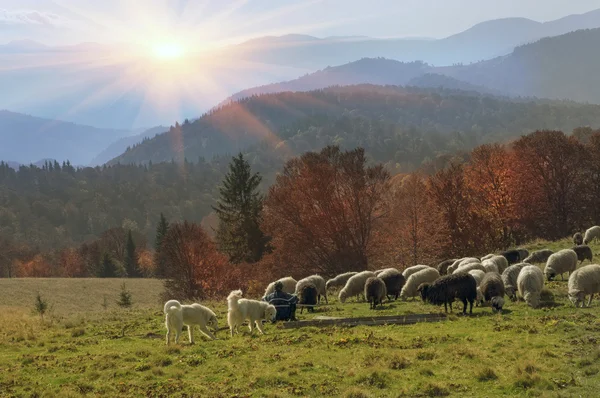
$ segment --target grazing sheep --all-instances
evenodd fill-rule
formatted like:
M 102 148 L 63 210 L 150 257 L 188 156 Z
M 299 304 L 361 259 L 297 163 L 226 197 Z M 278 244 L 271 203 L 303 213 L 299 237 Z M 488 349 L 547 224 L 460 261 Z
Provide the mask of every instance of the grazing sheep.
M 546 249 L 542 249 L 533 252 L 526 258 L 522 262 L 532 264 L 537 263 L 545 263 L 548 259 L 554 253 L 552 250 Z
M 511 250 L 500 253 L 504 257 L 505 257 L 509 265 L 511 265 L 517 263 L 521 260 L 521 256 L 519 251 L 517 250 Z
M 382 273 L 389 270 L 396 270 L 397 272 L 397 269 L 392 267 L 388 268 L 386 268 L 374 271 L 372 272 L 374 272 L 376 276 L 378 276 Z
M 514 264 L 510 266 L 502 273 L 501 277 L 504 284 L 506 294 L 512 301 L 516 301 L 517 282 L 519 274 L 523 267 L 531 265 L 527 263 L 520 263 L 518 264 Z
M 497 312 L 501 312 L 504 304 L 505 287 L 502 279 L 500 275 L 496 273 L 486 273 L 479 287 L 482 294 L 483 298 L 486 302 L 491 302 L 493 311 Z
M 577 255 L 578 261 L 582 264 L 585 259 L 589 260 L 591 264 L 593 258 L 593 254 L 591 249 L 589 246 L 585 245 L 580 245 L 572 248 L 572 249 Z
M 481 262 L 482 262 L 495 256 L 495 254 L 491 253 L 484 256 L 481 258 Z
M 384 299 L 387 295 L 386 285 L 382 279 L 378 277 L 371 277 L 366 280 L 364 290 L 364 294 L 366 299 L 369 303 L 370 309 L 376 309 L 377 304 L 382 305 Z
M 299 280 L 296 286 L 295 294 L 298 296 L 303 287 L 308 284 L 314 284 L 317 289 L 318 293 L 318 301 L 319 303 L 322 295 L 324 298 L 326 303 L 328 303 L 327 294 L 326 283 L 323 277 L 317 275 L 313 275 Z
M 437 269 L 441 276 L 442 275 L 446 275 L 448 271 L 448 267 L 453 264 L 456 260 L 457 259 L 450 259 L 448 260 L 442 261 L 442 262 L 438 264 Z
M 568 285 L 568 294 L 571 301 L 576 307 L 585 306 L 585 296 L 589 294 L 590 296 L 587 306 L 590 308 L 593 297 L 595 293 L 600 293 L 600 265 L 594 264 L 589 264 L 591 265 L 584 266 L 573 272 L 569 278 Z
M 365 284 L 367 279 L 371 277 L 375 277 L 374 273 L 370 271 L 362 271 L 353 276 L 349 278 L 344 287 L 339 293 L 338 297 L 341 303 L 344 303 L 349 297 L 356 296 L 363 293 Z
M 475 279 L 477 283 L 477 286 L 479 286 L 481 282 L 481 281 L 486 273 L 487 272 L 482 271 L 478 269 L 474 269 L 476 270 L 470 270 L 468 273 L 472 275 Z
M 292 295 L 296 290 L 297 281 L 290 276 L 279 279 L 279 280 L 270 283 L 267 287 L 263 296 L 263 298 L 275 291 L 275 283 L 280 281 L 283 285 L 283 291 Z
M 542 291 L 544 284 L 544 275 L 540 269 L 540 268 L 534 265 L 527 265 L 522 268 L 517 279 L 517 284 L 519 295 L 524 299 L 527 304 L 533 308 L 537 308 L 540 302 L 541 291 Z
M 485 269 L 481 263 L 477 262 L 478 263 L 473 262 L 472 263 L 468 263 L 464 265 L 459 266 L 457 270 L 452 273 L 464 272 L 467 273 L 472 270 L 478 269 L 485 272 Z
M 357 274 L 359 272 L 348 272 L 346 273 L 340 274 L 333 278 L 328 280 L 326 283 L 326 289 L 329 289 L 339 287 L 344 287 L 349 278 Z
M 422 270 L 431 268 L 433 268 L 427 265 L 416 265 L 406 268 L 402 273 L 402 274 L 406 280 L 413 274 Z
M 316 305 L 318 301 L 318 290 L 316 286 L 312 283 L 308 283 L 303 285 L 299 293 L 299 300 L 298 304 L 303 305 L 311 305 L 307 309 L 308 312 L 314 312 L 314 308 L 313 305 Z M 302 315 L 304 307 L 302 305 L 300 312 Z
M 564 280 L 563 273 L 569 273 L 573 272 L 576 268 L 578 259 L 577 254 L 574 250 L 570 249 L 563 249 L 551 255 L 548 259 L 545 266 L 544 273 L 549 281 L 552 281 L 556 276 L 561 275 L 561 279 Z
M 448 303 L 452 312 L 452 304 L 455 298 L 460 299 L 463 303 L 463 314 L 466 314 L 467 306 L 468 301 L 470 305 L 470 311 L 471 315 L 473 304 L 476 298 L 477 290 L 476 282 L 473 276 L 467 273 L 460 272 L 441 277 L 432 283 L 424 283 L 419 286 L 419 291 L 423 300 L 435 305 L 439 305 L 444 304 L 446 314 L 447 312 Z
M 586 231 L 584 235 L 583 244 L 587 245 L 588 244 L 592 242 L 594 240 L 600 238 L 600 226 L 595 226 L 591 227 L 587 230 Z
M 406 281 L 403 275 L 397 270 L 392 268 L 384 271 L 377 276 L 385 283 L 388 298 L 388 302 L 390 300 L 390 296 L 393 296 L 396 301 Z
M 519 252 L 520 259 L 518 260 L 521 261 L 529 256 L 529 252 L 527 249 L 521 248 L 514 249 Z
M 460 267 L 464 265 L 466 265 L 470 263 L 479 263 L 480 261 L 479 259 L 472 257 L 466 257 L 455 261 L 452 265 L 448 267 L 447 272 L 449 274 L 453 273 Z
M 580 232 L 576 232 L 573 236 L 573 242 L 575 246 L 578 246 L 583 244 L 583 236 Z
M 495 264 L 498 269 L 498 273 L 501 274 L 509 265 L 507 260 L 504 256 L 500 255 L 495 255 L 490 258 L 484 261 L 487 261 Z
M 495 273 L 499 273 L 499 271 L 498 267 L 495 262 L 489 260 L 489 259 L 482 261 L 482 265 L 484 268 L 486 273 L 490 273 L 491 272 Z
M 405 300 L 410 297 L 414 297 L 418 295 L 418 291 L 417 290 L 420 285 L 424 283 L 431 283 L 440 277 L 439 273 L 435 268 L 429 267 L 418 272 L 413 274 L 407 279 L 405 284 L 402 289 L 400 296 L 403 300 Z

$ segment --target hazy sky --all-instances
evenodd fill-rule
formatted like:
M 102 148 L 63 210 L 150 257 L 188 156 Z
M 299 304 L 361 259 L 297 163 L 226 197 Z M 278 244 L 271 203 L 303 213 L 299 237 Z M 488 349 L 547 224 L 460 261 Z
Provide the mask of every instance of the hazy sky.
M 18 39 L 33 39 L 50 44 L 89 41 L 102 42 L 143 40 L 149 36 L 171 34 L 181 36 L 192 35 L 204 41 L 242 40 L 249 37 L 290 33 L 301 33 L 319 36 L 340 35 L 365 35 L 379 37 L 443 37 L 459 32 L 485 20 L 509 17 L 523 17 L 541 21 L 553 20 L 567 15 L 586 12 L 600 7 L 600 0 L 343 0 L 104 0 L 0 0 L 0 43 Z

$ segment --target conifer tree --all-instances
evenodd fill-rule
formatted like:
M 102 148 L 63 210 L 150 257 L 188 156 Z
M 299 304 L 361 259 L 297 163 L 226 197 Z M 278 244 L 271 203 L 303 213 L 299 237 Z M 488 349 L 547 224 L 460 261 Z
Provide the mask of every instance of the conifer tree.
M 108 253 L 104 253 L 101 265 L 100 272 L 98 276 L 102 278 L 113 278 L 117 276 L 117 272 L 115 263 L 113 261 Z
M 167 233 L 169 229 L 169 224 L 165 217 L 163 213 L 161 213 L 159 222 L 156 229 L 155 246 L 154 262 L 155 268 L 155 276 L 163 278 L 167 276 L 166 262 L 163 255 L 162 250 L 162 245 L 164 238 Z
M 219 224 L 217 229 L 216 238 L 221 251 L 229 256 L 231 262 L 235 263 L 246 262 L 255 262 L 261 259 L 268 247 L 268 239 L 260 229 L 260 223 L 263 199 L 257 190 L 262 178 L 258 173 L 252 174 L 250 165 L 241 153 L 233 159 L 229 166 L 229 171 L 225 177 L 219 190 L 220 197 L 214 209 L 219 219 Z
M 129 229 L 127 237 L 126 250 L 124 263 L 126 272 L 128 277 L 133 278 L 141 277 L 141 274 L 139 270 L 138 257 L 137 255 L 135 242 L 133 240 L 132 233 Z

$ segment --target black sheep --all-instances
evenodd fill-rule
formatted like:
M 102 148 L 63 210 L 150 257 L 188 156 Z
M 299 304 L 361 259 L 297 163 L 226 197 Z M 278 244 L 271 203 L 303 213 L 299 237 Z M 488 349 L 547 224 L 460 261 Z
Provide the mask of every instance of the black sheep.
M 311 306 L 317 304 L 318 296 L 318 290 L 314 284 L 306 284 L 299 293 L 299 304 L 306 305 L 312 305 L 306 308 L 308 312 L 314 312 L 314 307 Z M 302 305 L 301 310 L 301 314 L 304 308 Z
M 468 301 L 470 304 L 470 313 L 472 314 L 473 304 L 477 296 L 477 283 L 473 276 L 467 273 L 460 272 L 449 275 L 443 276 L 430 284 L 422 284 L 418 289 L 423 300 L 435 305 L 440 305 L 444 304 L 446 313 L 447 311 L 448 303 L 452 312 L 452 304 L 455 298 L 461 300 L 464 306 L 462 314 L 466 314 L 467 306 Z
M 479 287 L 485 302 L 491 302 L 493 311 L 502 311 L 504 303 L 504 299 L 505 291 L 504 283 L 500 275 L 496 273 L 491 272 L 485 274 L 481 282 Z
M 404 277 L 400 272 L 395 269 L 389 269 L 379 274 L 378 277 L 384 281 L 386 288 L 388 301 L 390 300 L 390 296 L 393 296 L 396 301 L 406 281 Z
M 576 252 L 578 259 L 582 264 L 585 259 L 588 259 L 591 263 L 593 258 L 593 253 L 590 247 L 586 245 L 579 245 L 572 248 L 572 250 Z
M 507 259 L 509 265 L 515 264 L 520 262 L 521 260 L 521 253 L 517 250 L 510 250 L 508 251 L 503 252 L 499 255 L 501 255 Z
M 578 246 L 583 244 L 583 237 L 581 233 L 580 232 L 576 232 L 573 236 L 573 242 L 575 246 Z
M 453 264 L 456 260 L 457 259 L 451 259 L 443 261 L 437 265 L 437 269 L 441 276 L 442 275 L 446 275 L 448 267 Z
M 382 305 L 383 301 L 387 294 L 386 286 L 382 279 L 378 277 L 371 277 L 366 280 L 364 290 L 364 294 L 366 299 L 370 305 L 370 309 L 376 309 L 377 304 Z

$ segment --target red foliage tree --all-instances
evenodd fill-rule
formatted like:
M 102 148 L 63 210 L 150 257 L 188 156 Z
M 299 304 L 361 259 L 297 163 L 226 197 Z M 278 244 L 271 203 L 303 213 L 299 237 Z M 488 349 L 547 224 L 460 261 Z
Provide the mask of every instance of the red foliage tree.
M 380 166 L 368 167 L 363 148 L 343 153 L 338 147 L 328 147 L 317 153 L 310 152 L 287 162 L 283 171 L 269 191 L 265 201 L 264 216 L 264 225 L 266 233 L 273 237 L 273 244 L 286 268 L 298 268 L 298 273 L 305 274 L 319 272 L 329 275 L 349 270 L 367 269 L 369 252 L 374 230 L 385 213 L 383 198 L 389 187 L 389 174 Z

